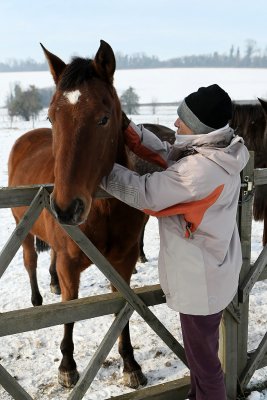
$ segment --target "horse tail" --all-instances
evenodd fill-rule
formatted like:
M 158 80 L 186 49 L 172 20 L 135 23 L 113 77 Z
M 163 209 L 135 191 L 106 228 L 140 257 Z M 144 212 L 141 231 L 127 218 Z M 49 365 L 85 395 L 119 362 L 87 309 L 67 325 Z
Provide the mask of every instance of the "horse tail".
M 264 219 L 265 214 L 267 211 L 267 185 L 259 185 L 261 186 L 256 186 L 254 195 L 253 210 L 253 216 L 255 221 L 260 221 Z
M 50 246 L 45 242 L 40 239 L 36 236 L 35 239 L 35 245 L 37 253 L 39 253 L 47 251 L 50 249 Z

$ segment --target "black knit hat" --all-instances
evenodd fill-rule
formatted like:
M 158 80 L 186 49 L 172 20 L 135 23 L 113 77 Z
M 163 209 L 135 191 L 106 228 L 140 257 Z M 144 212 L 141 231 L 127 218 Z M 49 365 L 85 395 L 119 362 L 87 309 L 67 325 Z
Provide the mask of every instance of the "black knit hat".
M 227 93 L 222 88 L 216 84 L 214 84 L 207 87 L 202 87 L 198 89 L 198 91 L 192 93 L 186 97 L 179 106 L 177 112 L 181 120 L 196 134 L 203 134 L 208 133 L 225 126 L 232 117 L 232 104 L 231 99 Z

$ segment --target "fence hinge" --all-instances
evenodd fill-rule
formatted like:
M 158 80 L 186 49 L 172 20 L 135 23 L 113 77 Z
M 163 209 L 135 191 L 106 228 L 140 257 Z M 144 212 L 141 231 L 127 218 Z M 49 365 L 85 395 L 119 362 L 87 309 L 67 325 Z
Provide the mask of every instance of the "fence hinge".
M 240 192 L 239 205 L 240 205 L 251 200 L 254 194 L 254 186 L 253 181 L 251 176 L 245 175 L 241 183 L 241 188 Z

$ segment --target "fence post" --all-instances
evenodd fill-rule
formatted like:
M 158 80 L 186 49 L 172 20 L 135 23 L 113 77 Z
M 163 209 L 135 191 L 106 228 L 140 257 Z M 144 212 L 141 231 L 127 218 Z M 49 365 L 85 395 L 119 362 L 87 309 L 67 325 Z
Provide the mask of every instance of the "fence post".
M 237 367 L 238 363 L 237 354 L 238 330 L 237 325 L 238 324 L 231 314 L 231 313 L 226 310 L 225 309 L 221 326 L 222 328 L 221 330 L 223 334 L 223 357 L 222 364 L 225 374 L 225 380 L 227 395 L 228 400 L 236 400 L 237 388 L 237 379 L 238 381 L 237 372 Z M 232 303 L 235 306 L 237 302 L 237 295 Z
M 224 365 L 227 394 L 229 400 L 235 400 L 239 389 L 241 389 L 239 383 L 239 377 L 247 363 L 248 320 L 249 298 L 241 305 L 237 294 L 233 300 L 230 307 L 224 312 L 223 324 L 224 340 L 224 350 L 223 367 Z M 252 188 L 250 183 L 253 183 L 254 153 L 250 151 L 250 160 L 242 172 L 241 177 L 242 186 L 240 196 L 240 204 L 238 209 L 237 218 L 242 250 L 243 262 L 239 281 L 241 284 L 248 272 L 250 267 L 251 247 L 252 208 Z
M 245 187 L 241 192 L 241 204 L 239 212 L 239 229 L 242 249 L 243 263 L 240 275 L 240 284 L 245 279 L 249 271 L 251 264 L 251 242 L 252 220 L 252 192 L 248 189 L 252 189 L 252 187 Z M 247 363 L 248 357 L 247 344 L 248 346 L 248 333 L 249 295 L 244 303 L 239 303 L 240 313 L 240 323 L 238 326 L 238 367 L 237 372 L 239 378 Z M 253 182 L 254 160 L 254 152 L 250 152 L 250 159 L 246 166 L 242 172 L 242 182 L 248 183 Z M 241 392 L 243 389 L 240 385 Z

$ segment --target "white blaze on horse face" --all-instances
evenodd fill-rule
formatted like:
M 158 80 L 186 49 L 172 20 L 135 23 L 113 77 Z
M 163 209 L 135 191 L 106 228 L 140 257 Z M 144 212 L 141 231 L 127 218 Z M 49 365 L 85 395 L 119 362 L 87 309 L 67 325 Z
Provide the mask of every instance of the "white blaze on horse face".
M 73 90 L 75 91 L 65 92 L 62 94 L 67 98 L 70 103 L 74 105 L 75 104 L 78 102 L 80 95 L 81 97 L 81 92 L 78 90 Z

